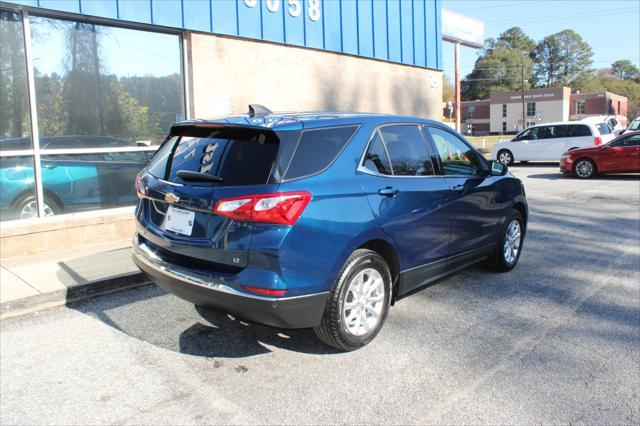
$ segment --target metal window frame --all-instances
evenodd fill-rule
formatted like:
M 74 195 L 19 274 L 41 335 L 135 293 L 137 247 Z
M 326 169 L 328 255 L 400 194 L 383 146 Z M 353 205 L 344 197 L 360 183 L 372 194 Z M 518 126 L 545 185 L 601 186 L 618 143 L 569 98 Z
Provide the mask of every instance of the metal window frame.
M 0 150 L 0 158 L 20 156 L 32 157 L 33 163 L 35 190 L 38 220 L 44 217 L 44 189 L 43 185 L 41 159 L 42 155 L 62 155 L 108 153 L 129 152 L 147 152 L 157 150 L 159 146 L 139 147 L 104 148 L 52 149 L 40 149 L 40 143 L 35 86 L 35 79 L 31 46 L 30 15 L 48 18 L 70 20 L 120 28 L 164 34 L 178 35 L 179 47 L 180 70 L 182 74 L 183 104 L 183 113 L 184 119 L 190 119 L 190 90 L 188 54 L 188 38 L 185 30 L 177 29 L 155 25 L 128 22 L 115 19 L 98 17 L 13 4 L 0 1 L 0 8 L 21 13 L 26 72 L 32 149 L 19 150 Z M 107 211 L 112 209 L 104 209 L 101 211 Z

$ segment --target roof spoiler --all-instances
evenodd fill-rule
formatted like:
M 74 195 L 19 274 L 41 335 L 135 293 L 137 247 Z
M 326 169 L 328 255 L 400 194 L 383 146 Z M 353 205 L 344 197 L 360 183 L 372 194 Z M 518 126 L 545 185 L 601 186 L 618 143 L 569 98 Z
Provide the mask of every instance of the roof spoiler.
M 267 115 L 272 113 L 273 112 L 264 106 L 259 104 L 249 104 L 249 109 L 248 114 L 250 117 L 254 117 L 257 115 Z

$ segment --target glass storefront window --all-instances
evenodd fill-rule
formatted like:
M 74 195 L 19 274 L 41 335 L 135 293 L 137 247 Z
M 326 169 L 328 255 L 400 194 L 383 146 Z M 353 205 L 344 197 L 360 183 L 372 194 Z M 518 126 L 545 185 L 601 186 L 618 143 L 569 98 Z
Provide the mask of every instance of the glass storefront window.
M 30 218 L 37 216 L 37 209 L 35 193 L 35 186 L 33 161 L 33 156 L 30 155 L 0 156 L 0 221 Z
M 34 15 L 29 15 L 31 63 L 26 64 L 24 32 L 21 13 L 0 9 L 0 170 L 0 216 L 3 221 L 37 216 L 33 156 L 6 151 L 32 150 L 27 71 L 30 66 L 33 70 L 39 140 L 44 215 L 50 215 L 134 205 L 136 200 L 134 181 L 136 173 L 145 166 L 168 132 L 171 124 L 184 118 L 183 84 L 180 41 L 180 35 L 122 28 L 89 22 Z
M 131 151 L 123 152 L 43 155 L 41 159 L 45 206 L 52 210 L 56 214 L 118 207 L 136 204 L 137 198 L 133 184 L 136 175 L 148 162 L 155 151 Z
M 0 221 L 10 220 L 33 216 L 36 212 L 33 155 L 14 155 L 6 151 L 28 150 L 32 148 L 30 130 L 31 126 L 29 111 L 27 81 L 27 69 L 24 48 L 24 37 L 21 13 L 4 10 L 0 10 Z
M 0 128 L 0 150 L 14 150 L 31 149 L 30 128 L 27 82 L 27 71 L 24 47 L 24 35 L 22 25 L 22 15 L 13 11 L 0 10 Z
M 40 138 L 76 136 L 84 148 L 104 147 L 102 137 L 110 137 L 130 142 L 129 146 L 155 145 L 160 143 L 172 123 L 183 118 L 183 101 L 179 36 L 100 25 L 92 23 L 31 16 L 31 42 L 35 79 L 38 122 Z

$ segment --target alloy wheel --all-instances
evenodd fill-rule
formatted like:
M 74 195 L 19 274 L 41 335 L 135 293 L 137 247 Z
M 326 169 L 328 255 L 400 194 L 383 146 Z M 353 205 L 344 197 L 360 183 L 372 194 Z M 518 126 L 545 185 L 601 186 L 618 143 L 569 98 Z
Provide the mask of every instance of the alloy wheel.
M 357 273 L 350 282 L 345 295 L 342 312 L 344 324 L 347 330 L 352 334 L 356 336 L 362 336 L 377 326 L 381 319 L 384 305 L 385 293 L 385 287 L 382 275 L 376 269 L 368 268 Z
M 507 165 L 511 164 L 512 160 L 511 154 L 509 152 L 503 151 L 505 152 L 501 152 L 499 156 L 499 162 L 503 164 Z
M 20 212 L 20 219 L 26 219 L 33 218 L 37 217 L 37 205 L 34 199 L 23 206 Z M 48 204 L 44 203 L 44 217 L 52 216 L 56 213 L 54 211 Z
M 505 261 L 511 266 L 517 259 L 521 243 L 521 227 L 520 223 L 517 219 L 513 219 L 509 225 L 505 236 L 503 249 L 504 257 Z
M 576 175 L 577 175 L 582 178 L 586 178 L 590 177 L 593 173 L 593 166 L 591 162 L 587 160 L 581 160 L 576 164 L 575 169 Z

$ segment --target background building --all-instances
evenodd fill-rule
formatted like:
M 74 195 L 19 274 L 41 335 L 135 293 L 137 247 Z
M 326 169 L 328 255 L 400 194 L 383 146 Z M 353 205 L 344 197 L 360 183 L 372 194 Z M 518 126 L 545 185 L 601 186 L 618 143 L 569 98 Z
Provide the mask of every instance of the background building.
M 623 125 L 627 126 L 627 97 L 607 92 L 582 94 L 571 94 L 571 89 L 567 87 L 531 89 L 524 91 L 524 106 L 522 100 L 522 91 L 491 92 L 489 100 L 468 101 L 462 102 L 462 126 L 463 132 L 476 135 L 514 133 L 523 129 L 523 108 L 525 117 L 524 128 L 537 124 L 562 121 L 579 120 L 588 116 L 603 115 L 614 115 Z
M 351 110 L 392 113 L 441 118 L 441 0 L 357 1 L 303 0 L 18 0 L 0 3 L 0 211 L 1 220 L 65 214 L 86 210 L 102 210 L 135 205 L 136 198 L 132 182 L 137 171 L 142 168 L 173 122 L 187 118 L 204 118 L 222 114 L 246 112 L 248 103 L 260 103 L 274 110 Z

